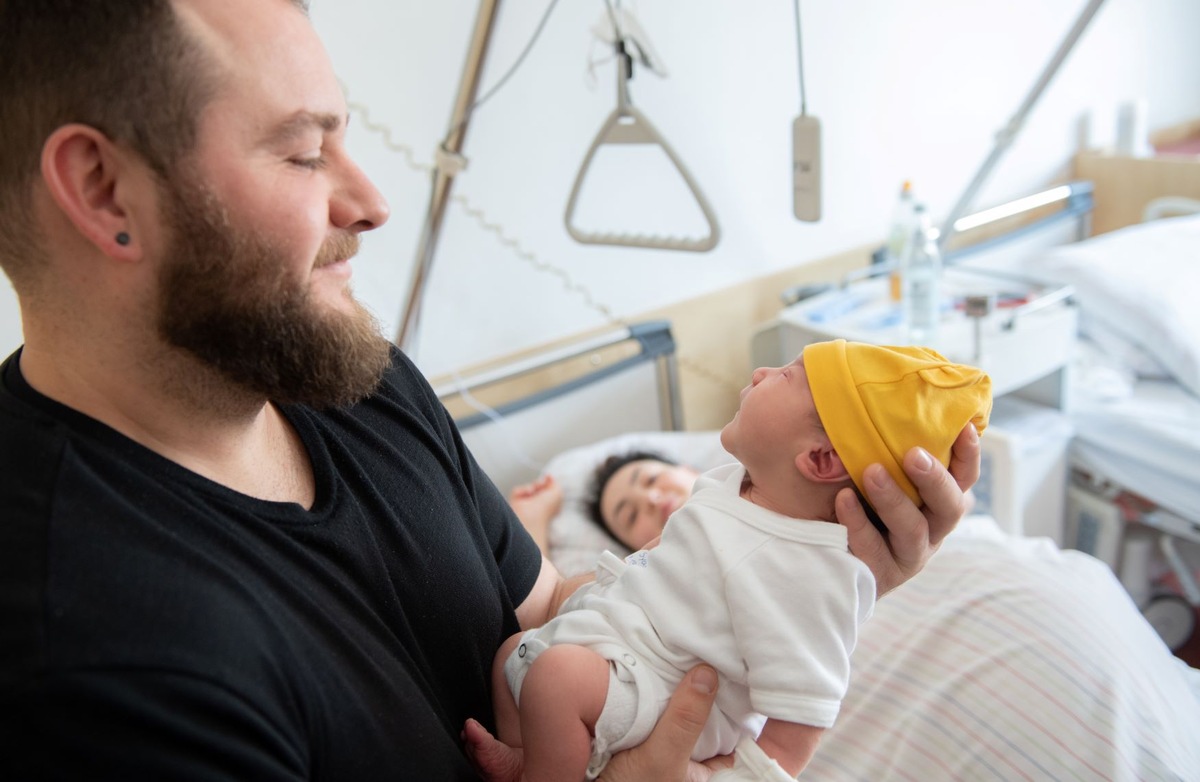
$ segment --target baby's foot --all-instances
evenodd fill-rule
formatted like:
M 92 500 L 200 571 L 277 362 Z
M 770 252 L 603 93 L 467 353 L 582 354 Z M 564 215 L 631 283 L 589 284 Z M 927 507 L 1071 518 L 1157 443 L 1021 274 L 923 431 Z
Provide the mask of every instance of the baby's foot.
M 485 782 L 520 782 L 523 766 L 523 754 L 521 750 L 510 747 L 497 740 L 490 732 L 474 719 L 468 719 L 462 734 L 467 755 L 475 765 Z

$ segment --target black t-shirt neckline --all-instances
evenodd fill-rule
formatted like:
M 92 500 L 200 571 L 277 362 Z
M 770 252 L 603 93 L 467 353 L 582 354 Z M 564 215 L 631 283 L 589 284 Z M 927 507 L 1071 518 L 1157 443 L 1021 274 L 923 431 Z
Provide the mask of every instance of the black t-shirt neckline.
M 18 348 L 0 367 L 0 390 L 37 412 L 111 449 L 122 458 L 137 462 L 139 466 L 164 479 L 178 482 L 221 501 L 251 511 L 257 516 L 274 522 L 292 524 L 317 524 L 328 518 L 337 501 L 337 480 L 330 453 L 319 433 L 310 411 L 302 406 L 276 405 L 295 430 L 308 456 L 316 483 L 314 504 L 310 510 L 297 503 L 265 500 L 244 494 L 203 476 L 165 457 L 106 424 L 43 394 L 29 384 L 18 366 L 23 348 Z

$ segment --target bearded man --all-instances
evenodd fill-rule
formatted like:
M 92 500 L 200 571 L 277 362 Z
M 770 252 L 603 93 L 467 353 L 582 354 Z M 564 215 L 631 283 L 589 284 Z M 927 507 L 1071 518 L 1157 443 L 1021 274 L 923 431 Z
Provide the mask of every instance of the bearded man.
M 359 237 L 387 221 L 388 205 L 346 152 L 347 109 L 327 55 L 297 0 L 0 0 L 0 262 L 20 301 L 25 345 L 0 366 L 0 779 L 477 780 L 475 760 L 495 779 L 503 773 L 463 747 L 463 727 L 493 725 L 488 675 L 501 640 L 552 615 L 568 589 L 463 445 L 453 422 L 415 366 L 386 340 L 349 288 Z M 928 507 L 919 511 L 892 483 L 871 499 L 893 526 L 889 549 L 857 509 L 846 522 L 884 590 L 915 573 L 962 514 L 963 492 L 948 472 L 934 467 L 914 476 Z M 713 694 L 701 668 L 651 741 L 614 762 L 611 780 L 680 779 Z M 965 442 L 955 476 L 968 486 L 978 472 L 978 445 Z

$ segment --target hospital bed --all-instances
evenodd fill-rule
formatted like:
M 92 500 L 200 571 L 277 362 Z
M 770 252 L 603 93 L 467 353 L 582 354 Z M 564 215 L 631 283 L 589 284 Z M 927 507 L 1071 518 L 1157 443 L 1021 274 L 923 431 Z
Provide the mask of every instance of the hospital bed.
M 1107 565 L 1081 552 L 1060 549 L 1050 541 L 1006 534 L 987 516 L 966 518 L 922 573 L 881 600 L 862 631 L 853 659 L 851 685 L 835 726 L 827 732 L 803 778 L 821 780 L 1200 779 L 1200 674 L 1171 655 Z M 608 455 L 635 449 L 653 450 L 703 470 L 728 461 L 715 431 L 678 431 L 678 393 L 669 323 L 655 322 L 597 335 L 435 382 L 481 463 L 504 491 L 545 471 L 564 487 L 564 508 L 550 529 L 550 557 L 565 574 L 587 571 L 604 549 L 627 554 L 584 515 L 590 473 Z
M 1070 286 L 1079 314 L 1079 331 L 1065 404 L 1073 431 L 1063 542 L 1101 558 L 1117 571 L 1149 619 L 1173 648 L 1186 641 L 1192 632 L 1200 595 L 1194 575 L 1200 556 L 1200 307 L 1200 202 L 1166 197 L 1148 205 L 1143 223 L 1063 245 L 1017 254 L 1003 262 L 1010 270 L 1052 284 Z

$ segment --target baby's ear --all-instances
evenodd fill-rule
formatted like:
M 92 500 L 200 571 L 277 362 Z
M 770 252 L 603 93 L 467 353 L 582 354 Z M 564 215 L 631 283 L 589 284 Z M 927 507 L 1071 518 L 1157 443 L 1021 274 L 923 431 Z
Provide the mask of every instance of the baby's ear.
M 828 440 L 814 444 L 796 456 L 796 467 L 807 480 L 818 483 L 832 483 L 841 482 L 850 477 L 842 461 Z

